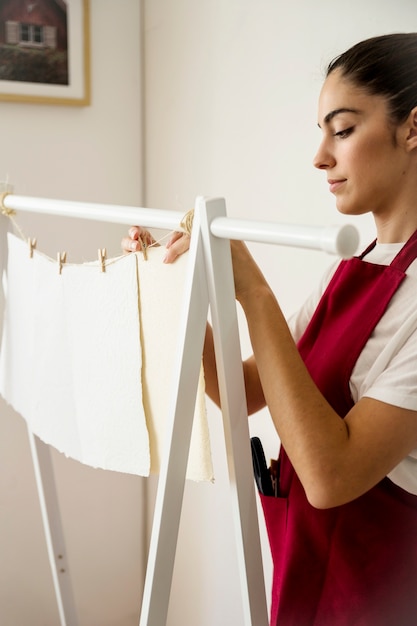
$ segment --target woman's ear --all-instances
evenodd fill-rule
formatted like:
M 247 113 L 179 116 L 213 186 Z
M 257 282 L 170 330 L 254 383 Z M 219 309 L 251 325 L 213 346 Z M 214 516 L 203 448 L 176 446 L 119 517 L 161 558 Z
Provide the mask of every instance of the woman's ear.
M 407 119 L 406 124 L 407 132 L 406 141 L 407 149 L 411 151 L 412 150 L 417 148 L 417 105 L 411 111 Z

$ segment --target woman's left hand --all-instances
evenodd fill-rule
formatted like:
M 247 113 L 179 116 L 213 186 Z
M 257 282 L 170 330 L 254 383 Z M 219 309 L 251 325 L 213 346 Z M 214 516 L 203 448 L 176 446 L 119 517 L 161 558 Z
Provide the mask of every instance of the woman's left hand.
M 265 287 L 267 284 L 263 275 L 244 242 L 240 241 L 231 241 L 231 247 L 236 299 L 242 303 L 249 294 L 253 294 L 256 289 L 261 286 Z
M 189 249 L 190 243 L 190 237 L 187 233 L 175 231 L 171 236 L 166 245 L 166 253 L 164 259 L 164 263 L 172 263 L 180 256 Z

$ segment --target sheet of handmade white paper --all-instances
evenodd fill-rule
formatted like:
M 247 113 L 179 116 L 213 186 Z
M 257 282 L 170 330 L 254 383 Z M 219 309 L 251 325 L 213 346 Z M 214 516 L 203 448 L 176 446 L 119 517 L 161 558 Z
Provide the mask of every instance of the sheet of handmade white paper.
M 168 356 L 174 355 L 176 330 L 182 303 L 185 262 L 170 266 L 163 264 L 158 249 L 149 250 L 149 261 L 142 265 L 142 255 L 129 255 L 110 261 L 102 274 L 97 262 L 75 265 L 65 264 L 60 275 L 55 261 L 37 252 L 29 259 L 27 244 L 13 235 L 8 235 L 9 247 L 6 313 L 0 361 L 0 393 L 26 420 L 31 430 L 43 440 L 69 456 L 94 467 L 143 475 L 158 471 L 163 447 L 173 361 Z M 195 480 L 212 480 L 213 475 L 204 400 L 204 383 L 201 377 L 193 431 L 192 446 L 187 476 Z M 139 290 L 145 306 L 140 307 Z
M 141 374 L 141 352 L 138 348 L 140 331 L 137 307 L 138 295 L 136 262 L 134 258 L 124 257 L 119 264 L 110 265 L 104 275 L 97 267 L 86 265 L 68 265 L 60 276 L 56 262 L 37 252 L 30 259 L 26 243 L 10 234 L 9 245 L 6 317 L 2 349 L 1 394 L 27 421 L 31 430 L 43 440 L 67 455 L 94 467 L 147 475 L 150 467 L 148 432 L 143 412 L 140 380 Z
M 138 264 L 140 307 L 142 334 L 142 351 L 144 360 L 143 375 L 143 400 L 148 423 L 150 438 L 152 471 L 158 471 L 165 444 L 165 425 L 173 390 L 173 376 L 179 344 L 178 330 L 180 326 L 184 303 L 185 276 L 187 267 L 187 255 L 182 255 L 172 264 L 164 264 L 162 260 L 166 252 L 163 246 L 148 249 L 148 260 L 146 261 L 141 253 L 136 255 Z M 213 474 L 209 435 L 206 412 L 204 376 L 201 368 L 195 409 L 187 475 L 195 480 L 212 480 Z M 196 393 L 191 388 L 189 393 Z

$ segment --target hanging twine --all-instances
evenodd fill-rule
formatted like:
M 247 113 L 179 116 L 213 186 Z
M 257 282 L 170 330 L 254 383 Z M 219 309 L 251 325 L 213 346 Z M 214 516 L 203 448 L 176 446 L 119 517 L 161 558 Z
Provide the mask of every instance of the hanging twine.
M 191 209 L 191 210 L 187 212 L 180 223 L 180 226 L 184 233 L 188 235 L 191 235 L 193 222 L 194 214 L 194 209 Z
M 15 210 L 7 208 L 4 204 L 4 201 L 7 195 L 10 195 L 10 192 L 2 192 L 4 193 L 0 193 L 0 200 L 1 214 L 10 217 L 16 214 Z
M 33 252 L 36 247 L 36 239 L 27 238 L 17 222 L 14 218 L 16 210 L 7 208 L 4 204 L 4 199 L 11 192 L 4 192 L 0 194 L 0 214 L 9 217 L 22 240 L 26 241 L 29 246 L 29 256 L 33 258 Z M 186 235 L 191 236 L 194 214 L 194 209 L 192 209 L 185 214 L 180 223 L 178 229 Z M 124 255 L 111 259 L 107 259 L 105 249 L 98 250 L 99 265 L 103 273 L 106 266 L 117 262 L 126 257 Z M 147 249 L 161 244 L 166 239 L 173 235 L 169 232 L 159 239 L 145 246 L 142 246 L 142 251 L 147 260 Z M 60 275 L 64 264 L 69 265 L 74 265 L 66 262 L 66 252 L 57 254 L 57 259 Z M 86 264 L 86 267 L 95 267 L 92 265 Z M 42 255 L 49 258 L 48 255 Z
M 194 214 L 194 209 L 192 209 L 186 213 L 179 224 L 178 231 L 182 232 L 186 235 L 191 236 Z M 161 238 L 160 238 L 149 243 L 146 246 L 140 237 L 139 241 L 141 245 L 141 249 L 144 254 L 144 256 L 147 255 L 147 249 L 158 246 L 164 241 L 169 238 L 173 235 L 173 231 L 163 235 Z

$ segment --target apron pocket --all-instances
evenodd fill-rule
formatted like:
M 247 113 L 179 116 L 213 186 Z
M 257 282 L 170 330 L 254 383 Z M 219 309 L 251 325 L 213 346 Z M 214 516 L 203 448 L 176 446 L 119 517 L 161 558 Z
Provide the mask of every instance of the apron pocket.
M 265 496 L 259 493 L 264 514 L 266 527 L 269 541 L 273 564 L 273 573 L 270 616 L 270 622 L 271 626 L 275 626 L 277 622 L 278 608 L 280 591 L 282 583 L 282 577 L 281 572 L 284 559 L 284 552 L 287 528 L 287 521 L 288 499 L 283 497 Z
M 285 540 L 287 522 L 288 498 L 266 496 L 259 494 L 264 514 L 266 527 L 272 555 L 274 566 L 279 563 L 282 557 Z

